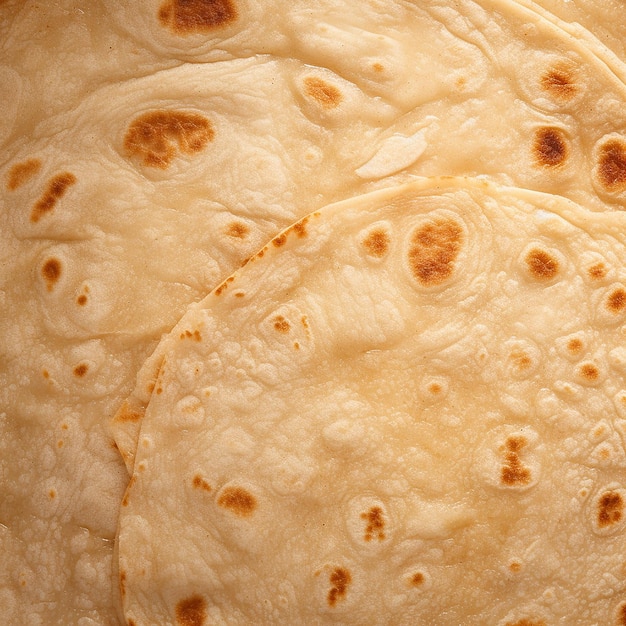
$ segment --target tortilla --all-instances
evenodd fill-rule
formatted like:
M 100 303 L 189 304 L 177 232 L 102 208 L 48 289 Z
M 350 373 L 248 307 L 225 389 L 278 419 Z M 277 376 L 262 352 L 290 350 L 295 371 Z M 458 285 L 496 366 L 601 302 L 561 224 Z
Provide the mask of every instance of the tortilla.
M 357 10 L 339 2 L 160 1 L 152 2 L 56 0 L 52 2 L 6 0 L 0 3 L 0 384 L 1 550 L 0 601 L 7 623 L 115 624 L 110 576 L 117 513 L 127 477 L 105 425 L 128 396 L 129 414 L 139 416 L 150 394 L 132 392 L 140 365 L 190 304 L 199 300 L 282 229 L 327 203 L 425 175 L 470 174 L 568 196 L 596 212 L 622 210 L 625 196 L 624 87 L 615 65 L 559 25 L 509 2 L 365 2 Z M 115 436 L 131 469 L 141 419 L 116 424 Z
M 122 609 L 128 624 L 438 624 L 614 624 L 625 608 L 626 404 L 624 335 L 626 314 L 626 213 L 593 214 L 569 201 L 540 193 L 445 177 L 382 190 L 326 207 L 283 232 L 181 319 L 171 333 L 155 388 L 143 419 L 134 471 L 121 508 L 118 540 Z

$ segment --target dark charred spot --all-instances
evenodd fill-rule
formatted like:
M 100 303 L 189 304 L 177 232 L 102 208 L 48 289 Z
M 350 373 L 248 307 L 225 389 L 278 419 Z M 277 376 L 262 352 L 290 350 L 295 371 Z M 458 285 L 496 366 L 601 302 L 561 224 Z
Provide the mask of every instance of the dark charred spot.
M 203 597 L 199 595 L 193 595 L 178 602 L 175 609 L 176 621 L 177 626 L 204 626 L 207 618 L 207 604 Z
M 533 144 L 533 154 L 535 162 L 538 166 L 549 168 L 555 168 L 561 166 L 568 156 L 568 146 L 567 139 L 564 132 L 558 128 L 548 127 L 536 129 Z
M 31 222 L 36 223 L 45 215 L 53 210 L 58 202 L 65 194 L 68 188 L 77 182 L 76 176 L 68 172 L 64 172 L 55 176 L 49 180 L 47 186 L 42 195 L 33 207 L 30 218 Z
M 32 158 L 20 163 L 15 164 L 9 171 L 7 178 L 7 189 L 10 191 L 14 191 L 26 183 L 37 174 L 41 167 L 41 160 Z
M 613 193 L 620 192 L 626 190 L 626 145 L 623 140 L 611 139 L 602 145 L 599 150 L 597 168 L 597 176 L 600 183 L 605 191 Z
M 158 18 L 162 26 L 168 28 L 179 36 L 184 36 L 199 33 L 206 33 L 230 24 L 237 19 L 238 15 L 235 3 L 230 0 L 168 0 L 162 4 L 158 12 Z
M 441 219 L 424 225 L 418 228 L 413 235 L 408 255 L 411 270 L 414 276 L 421 285 L 427 287 L 434 286 L 444 283 L 453 273 L 456 260 L 460 252 L 463 240 L 463 232 L 461 226 L 455 221 L 451 219 Z
M 510 436 L 505 443 L 505 463 L 501 469 L 501 482 L 505 485 L 511 487 L 516 487 L 528 485 L 531 480 L 531 474 L 530 469 L 524 466 L 520 459 L 519 453 L 527 444 L 527 440 L 521 436 Z
M 368 511 L 361 514 L 361 518 L 366 521 L 366 526 L 364 536 L 364 541 L 369 542 L 373 539 L 377 539 L 382 542 L 385 538 L 384 527 L 385 529 L 385 521 L 382 508 L 377 506 L 374 506 Z
M 338 106 L 343 99 L 340 90 L 334 86 L 317 77 L 308 77 L 304 79 L 305 93 L 316 101 L 325 108 L 334 108 Z
M 211 486 L 199 475 L 195 475 L 192 482 L 194 488 L 201 489 L 208 492 L 212 491 Z
M 367 237 L 363 240 L 363 244 L 369 255 L 380 258 L 384 256 L 387 252 L 389 247 L 390 241 L 388 233 L 383 229 L 376 229 L 369 233 Z
M 124 139 L 124 148 L 128 157 L 140 159 L 143 165 L 161 169 L 166 169 L 178 153 L 193 155 L 203 150 L 214 137 L 214 131 L 211 122 L 200 114 L 181 111 L 162 110 L 149 112 L 138 117 L 130 124 Z
M 218 505 L 229 510 L 239 517 L 247 517 L 251 516 L 257 507 L 257 502 L 254 496 L 246 490 L 240 487 L 227 487 L 221 493 L 217 501 Z
M 626 291 L 621 286 L 615 289 L 608 295 L 606 303 L 607 308 L 610 312 L 615 314 L 620 313 L 626 309 Z
M 51 291 L 60 278 L 62 273 L 62 267 L 60 261 L 55 258 L 51 258 L 46 260 L 41 269 L 41 274 L 47 284 L 48 291 Z
M 282 316 L 277 316 L 274 320 L 274 329 L 282 333 L 288 333 L 291 327 L 289 321 Z
M 624 512 L 624 501 L 622 495 L 616 491 L 607 491 L 598 499 L 597 522 L 599 528 L 606 528 L 618 523 L 622 520 Z
M 616 611 L 617 617 L 617 626 L 626 626 L 626 602 L 624 602 L 618 606 Z
M 239 239 L 245 239 L 248 234 L 250 229 L 245 223 L 241 222 L 232 222 L 228 227 L 226 232 L 228 236 Z
M 582 340 L 578 338 L 573 338 L 568 341 L 567 348 L 571 354 L 577 354 L 581 352 L 584 346 Z
M 87 364 L 81 363 L 74 368 L 73 372 L 75 376 L 79 377 L 83 377 L 87 374 L 88 370 L 89 369 Z
M 546 251 L 539 248 L 533 248 L 526 256 L 526 263 L 529 273 L 535 278 L 539 280 L 549 280 L 555 277 L 559 270 L 559 264 L 556 258 Z
M 541 87 L 556 103 L 563 104 L 573 99 L 579 91 L 579 89 L 574 80 L 574 73 L 571 67 L 565 63 L 561 63 L 554 66 L 541 76 L 540 83 Z
M 350 572 L 345 568 L 341 567 L 337 567 L 330 573 L 329 580 L 331 586 L 327 597 L 328 603 L 332 608 L 336 605 L 338 601 L 344 599 L 347 593 L 347 589 L 352 580 Z
M 605 264 L 601 262 L 599 262 L 588 268 L 587 272 L 589 277 L 593 280 L 600 280 L 604 278 L 607 274 L 608 270 Z

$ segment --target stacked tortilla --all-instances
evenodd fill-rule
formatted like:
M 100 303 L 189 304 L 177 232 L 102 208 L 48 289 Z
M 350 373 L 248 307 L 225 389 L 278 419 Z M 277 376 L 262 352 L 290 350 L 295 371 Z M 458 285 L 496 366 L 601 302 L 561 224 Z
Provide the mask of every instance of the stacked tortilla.
M 117 607 L 129 624 L 364 623 L 482 624 L 623 623 L 626 388 L 624 384 L 626 141 L 626 90 L 617 25 L 589 0 L 587 31 L 529 2 L 482 0 L 361 3 L 321 2 L 58 2 L 48 6 L 8 1 L 1 5 L 3 145 L 1 382 L 2 474 L 0 599 L 9 623 L 116 624 Z

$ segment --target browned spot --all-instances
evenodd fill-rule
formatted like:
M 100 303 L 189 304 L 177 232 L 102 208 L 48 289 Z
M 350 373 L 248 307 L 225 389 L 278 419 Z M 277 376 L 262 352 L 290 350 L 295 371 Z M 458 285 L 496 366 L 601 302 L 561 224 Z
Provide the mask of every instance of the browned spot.
M 517 562 L 518 561 L 514 561 L 509 564 L 509 568 L 511 571 L 516 573 L 520 571 L 522 567 L 521 563 Z
M 455 221 L 451 219 L 441 219 L 426 224 L 418 228 L 413 235 L 408 255 L 411 269 L 415 277 L 421 285 L 428 287 L 438 285 L 446 281 L 452 274 L 455 262 L 460 252 L 463 239 L 462 227 Z
M 605 264 L 601 262 L 599 262 L 589 267 L 587 271 L 590 278 L 594 280 L 600 280 L 604 278 L 607 274 L 608 270 Z
M 124 598 L 126 594 L 126 573 L 124 570 L 120 570 L 119 577 L 119 582 L 120 594 L 122 598 Z
M 199 595 L 194 595 L 178 602 L 175 609 L 176 618 L 177 622 L 177 626 L 204 626 L 207 616 L 207 604 L 203 597 Z
M 49 379 L 50 375 L 48 371 L 45 368 L 43 371 L 42 369 L 42 374 L 45 379 Z
M 574 76 L 571 67 L 567 64 L 561 63 L 556 65 L 541 76 L 540 83 L 541 87 L 550 95 L 552 99 L 559 103 L 564 103 L 570 101 L 578 93 L 578 87 L 573 80 Z
M 227 487 L 222 492 L 217 502 L 218 505 L 231 511 L 236 515 L 240 517 L 247 517 L 251 516 L 257 506 L 257 502 L 253 495 L 241 487 Z
M 272 240 L 273 245 L 276 247 L 280 247 L 285 244 L 287 239 L 286 234 L 282 234 L 277 236 Z
M 349 571 L 342 567 L 337 567 L 330 573 L 329 580 L 331 587 L 327 595 L 328 603 L 331 607 L 335 606 L 338 601 L 345 598 L 349 584 L 351 583 L 351 576 Z
M 300 344 L 298 342 L 294 342 L 294 348 L 295 350 L 299 350 L 300 348 Z
M 288 232 L 294 231 L 298 238 L 302 238 L 306 237 L 307 233 L 306 227 L 309 219 L 310 218 L 306 217 L 295 223 L 291 228 L 290 228 Z
M 75 376 L 79 377 L 83 377 L 87 374 L 88 370 L 89 369 L 87 364 L 81 363 L 74 368 L 73 372 Z
M 568 148 L 567 139 L 564 132 L 557 128 L 546 127 L 535 130 L 533 145 L 533 154 L 535 162 L 538 166 L 549 168 L 554 168 L 563 164 L 567 157 L 568 153 Z
M 618 287 L 611 292 L 607 298 L 606 305 L 609 311 L 615 314 L 622 312 L 626 309 L 626 290 L 620 287 Z
M 284 318 L 285 317 L 278 315 L 274 320 L 274 329 L 282 333 L 288 333 L 291 327 L 289 321 Z
M 145 166 L 163 169 L 168 167 L 178 152 L 188 155 L 193 155 L 203 150 L 214 137 L 214 131 L 211 122 L 200 114 L 181 111 L 162 110 L 149 112 L 138 117 L 130 124 L 124 139 L 124 146 L 126 153 L 129 157 L 138 157 Z
M 158 18 L 162 26 L 167 27 L 179 36 L 184 36 L 197 33 L 206 33 L 234 22 L 238 16 L 236 7 L 232 0 L 168 0 L 161 5 L 158 14 Z
M 338 106 L 343 99 L 340 90 L 334 86 L 317 77 L 308 77 L 304 79 L 305 91 L 307 95 L 314 99 L 325 108 L 334 108 Z
M 531 480 L 531 473 L 529 469 L 522 464 L 518 453 L 527 445 L 527 440 L 521 436 L 510 436 L 505 443 L 505 463 L 501 469 L 501 480 L 504 485 L 509 486 L 523 486 L 529 484 Z
M 67 424 L 63 423 L 61 426 L 62 429 L 64 430 L 68 430 L 68 428 L 69 428 Z
M 211 486 L 199 475 L 195 475 L 193 479 L 192 483 L 194 487 L 200 489 L 204 490 L 208 492 L 212 491 L 212 490 Z
M 42 265 L 41 274 L 46 282 L 48 291 L 52 291 L 55 284 L 59 279 L 62 273 L 61 264 L 59 260 L 55 258 L 50 258 Z
M 621 521 L 624 513 L 624 502 L 621 494 L 616 491 L 608 491 L 600 497 L 598 504 L 598 513 L 597 518 L 599 528 L 609 527 Z
M 532 366 L 533 362 L 531 357 L 523 350 L 519 349 L 520 350 L 514 350 L 510 353 L 509 357 L 512 364 L 518 371 L 522 372 L 528 370 Z
M 129 400 L 125 400 L 119 409 L 114 417 L 114 422 L 137 422 L 141 420 L 143 416 L 143 412 L 135 407 L 131 407 Z
M 437 394 L 441 393 L 442 389 L 441 385 L 438 383 L 431 383 L 428 388 L 429 391 L 433 394 Z
M 592 363 L 585 363 L 580 365 L 578 369 L 579 375 L 587 381 L 594 382 L 598 380 L 600 374 L 597 366 Z
M 48 494 L 51 499 L 54 499 L 56 496 L 57 495 L 56 490 L 52 489 L 51 489 Z
M 375 70 L 373 71 L 379 72 L 379 73 L 384 71 L 384 67 L 381 63 L 375 62 L 377 63 L 373 63 L 372 68 Z
M 617 611 L 617 625 L 620 626 L 626 626 L 626 602 L 625 602 L 618 606 Z
M 578 338 L 573 338 L 568 341 L 567 348 L 572 354 L 577 354 L 581 352 L 584 346 L 582 340 Z
M 35 204 L 32 210 L 30 220 L 34 223 L 38 222 L 43 216 L 53 210 L 58 200 L 64 196 L 68 188 L 77 182 L 76 176 L 68 172 L 64 172 L 55 176 L 49 180 L 47 186 L 42 195 Z
M 15 164 L 9 171 L 7 179 L 7 189 L 13 191 L 17 189 L 37 174 L 41 167 L 41 161 L 38 159 L 29 159 L 23 162 Z
M 366 526 L 364 535 L 364 539 L 367 543 L 376 537 L 380 542 L 385 539 L 385 535 L 384 531 L 385 523 L 382 507 L 374 506 L 368 511 L 361 514 L 361 518 L 366 521 Z
M 547 626 L 545 620 L 537 620 L 524 619 L 514 622 L 507 622 L 504 626 Z
M 189 330 L 185 330 L 184 332 L 180 334 L 180 339 L 192 339 L 198 342 L 200 342 L 202 338 L 201 333 L 197 330 L 193 331 L 193 332 Z
M 599 151 L 598 158 L 597 171 L 598 179 L 606 191 L 611 192 L 620 192 L 626 189 L 626 143 L 617 139 L 611 139 L 602 145 Z
M 63 440 L 59 440 L 57 443 L 57 447 L 60 448 L 62 448 L 64 446 L 64 442 Z
M 240 239 L 244 239 L 249 233 L 249 227 L 245 223 L 241 222 L 232 222 L 228 227 L 226 232 L 228 236 Z
M 539 248 L 534 248 L 528 252 L 525 259 L 529 273 L 535 278 L 541 280 L 548 280 L 554 278 L 557 274 L 559 270 L 559 264 L 556 258 L 555 258 L 546 251 Z
M 130 618 L 127 618 L 127 626 L 137 626 L 136 621 Z
M 381 229 L 377 229 L 368 234 L 368 236 L 363 240 L 363 244 L 369 254 L 375 257 L 383 257 L 388 251 L 390 241 L 389 236 L 385 230 Z
M 243 292 L 237 292 L 233 295 L 236 297 L 241 298 L 245 296 L 245 293 Z
M 409 585 L 413 587 L 420 587 L 425 581 L 425 577 L 423 573 L 421 572 L 415 572 L 409 579 Z
M 81 294 L 77 299 L 76 301 L 78 305 L 83 306 L 87 303 L 87 296 L 83 294 Z

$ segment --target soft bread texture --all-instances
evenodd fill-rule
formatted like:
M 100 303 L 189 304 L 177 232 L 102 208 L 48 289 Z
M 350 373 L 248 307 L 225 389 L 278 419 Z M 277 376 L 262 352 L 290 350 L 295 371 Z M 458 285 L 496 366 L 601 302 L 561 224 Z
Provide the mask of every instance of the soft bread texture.
M 0 551 L 0 606 L 9 624 L 117 624 L 114 606 L 118 583 L 111 578 L 116 518 L 128 477 L 106 425 L 116 413 L 112 433 L 131 473 L 142 419 L 160 363 L 158 351 L 139 373 L 141 365 L 190 304 L 201 299 L 285 227 L 326 204 L 422 176 L 471 175 L 569 197 L 594 214 L 623 210 L 626 196 L 625 99 L 619 35 L 621 26 L 599 3 L 588 0 L 555 16 L 532 3 L 516 4 L 506 0 L 401 2 L 368 0 L 355 6 L 344 2 L 249 2 L 245 0 L 54 0 L 0 1 L 0 452 Z M 193 602 L 179 620 L 194 621 Z M 566 22 L 573 17 L 582 21 L 579 29 Z M 385 240 L 375 237 L 372 246 L 380 249 Z
M 567 200 L 467 179 L 444 178 L 423 181 L 358 197 L 317 211 L 277 237 L 198 305 L 188 311 L 171 333 L 141 430 L 133 474 L 122 503 L 118 541 L 123 610 L 129 624 L 185 624 L 179 614 L 194 610 L 197 624 L 531 624 L 610 623 L 621 609 L 626 515 L 626 389 L 624 385 L 624 322 L 626 314 L 626 213 L 594 215 Z

